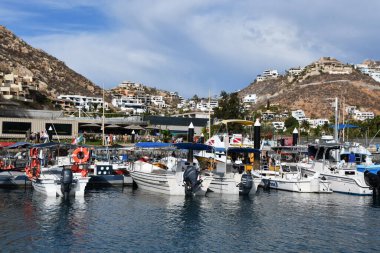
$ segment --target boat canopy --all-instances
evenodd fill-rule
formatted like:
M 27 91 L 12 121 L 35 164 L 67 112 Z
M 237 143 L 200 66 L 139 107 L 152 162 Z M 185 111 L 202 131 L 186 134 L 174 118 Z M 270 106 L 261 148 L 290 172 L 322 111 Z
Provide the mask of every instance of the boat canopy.
M 8 149 L 24 148 L 32 146 L 32 144 L 28 142 L 17 142 L 13 144 L 6 147 Z
M 177 143 L 173 145 L 179 149 L 196 150 L 200 150 L 213 151 L 214 149 L 214 147 L 212 146 L 200 143 L 190 143 L 188 142 L 184 143 Z
M 252 121 L 236 119 L 229 119 L 227 120 L 223 120 L 216 123 L 215 124 L 215 125 L 219 125 L 223 124 L 227 125 L 228 124 L 235 123 L 243 125 L 250 126 L 254 125 L 254 122 Z
M 140 148 L 166 148 L 171 146 L 173 144 L 169 143 L 155 142 L 140 142 L 135 144 L 135 147 Z
M 231 147 L 227 149 L 227 152 L 230 153 L 260 153 L 262 152 L 258 149 L 247 147 Z

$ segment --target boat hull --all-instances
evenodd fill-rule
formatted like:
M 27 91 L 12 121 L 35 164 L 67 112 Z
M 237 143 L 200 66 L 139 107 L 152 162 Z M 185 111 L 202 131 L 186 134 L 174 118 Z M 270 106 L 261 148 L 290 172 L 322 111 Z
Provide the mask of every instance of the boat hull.
M 132 171 L 130 173 L 133 180 L 137 185 L 138 188 L 149 191 L 156 192 L 169 195 L 185 195 L 186 193 L 184 184 L 182 178 L 182 172 L 177 173 L 173 173 L 159 174 L 137 171 Z M 205 195 L 210 184 L 212 178 L 208 176 L 205 176 L 201 178 L 203 180 L 199 189 L 193 194 L 198 195 Z
M 53 176 L 49 175 L 50 176 L 44 176 L 38 179 L 33 179 L 32 182 L 33 189 L 38 192 L 47 196 L 51 197 L 64 196 L 64 195 L 61 189 L 61 183 L 58 177 Z M 85 188 L 90 178 L 88 177 L 75 177 L 71 186 L 71 188 L 69 194 L 71 196 L 84 196 Z
M 221 175 L 214 175 L 210 185 L 209 188 L 210 191 L 221 194 L 231 194 L 236 195 L 241 194 L 240 188 L 239 186 L 241 182 L 241 180 L 242 174 L 232 173 L 231 174 Z M 262 180 L 261 178 L 253 178 L 253 182 L 252 187 L 247 194 L 252 194 L 256 193 L 258 185 L 260 185 L 260 184 Z
M 315 178 L 311 180 L 284 180 L 280 178 L 265 178 L 264 180 L 263 178 L 264 185 L 266 185 L 273 189 L 303 193 L 332 193 L 331 187 L 331 183 L 325 180 L 322 180 L 318 178 Z
M 31 182 L 27 177 L 24 172 L 12 171 L 2 171 L 4 172 L 0 172 L 0 188 L 19 187 L 31 187 Z

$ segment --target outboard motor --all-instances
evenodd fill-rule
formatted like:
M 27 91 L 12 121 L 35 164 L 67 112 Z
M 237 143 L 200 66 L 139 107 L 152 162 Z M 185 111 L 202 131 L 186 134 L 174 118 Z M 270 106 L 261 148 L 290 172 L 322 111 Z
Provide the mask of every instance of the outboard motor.
M 241 180 L 240 184 L 239 185 L 239 194 L 244 195 L 249 194 L 249 193 L 253 186 L 253 180 L 252 175 L 248 174 L 243 174 Z
M 199 187 L 202 181 L 203 180 L 198 180 L 199 171 L 193 166 L 187 166 L 185 170 L 183 175 L 183 179 L 185 184 L 185 193 L 188 194 L 194 193 Z
M 377 172 L 377 174 L 371 173 L 370 171 L 366 170 L 364 173 L 364 177 L 366 184 L 370 186 L 370 187 L 373 191 L 373 196 L 380 197 L 380 171 Z
M 67 168 L 63 168 L 62 172 L 61 173 L 61 191 L 64 196 L 65 200 L 68 197 L 71 189 L 71 186 L 73 182 L 73 174 L 72 170 Z

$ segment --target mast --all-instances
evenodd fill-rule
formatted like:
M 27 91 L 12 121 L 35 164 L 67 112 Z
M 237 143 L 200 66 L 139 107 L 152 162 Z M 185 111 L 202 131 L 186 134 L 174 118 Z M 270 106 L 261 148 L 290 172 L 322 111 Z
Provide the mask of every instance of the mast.
M 103 90 L 102 88 L 103 94 L 103 99 L 102 114 L 102 144 L 104 147 L 105 143 L 105 117 L 104 112 L 105 114 L 104 110 L 105 112 L 104 108 L 105 106 L 105 102 L 104 87 L 104 83 L 103 86 Z
M 338 99 L 336 96 L 335 101 L 335 121 L 334 134 L 334 138 L 337 143 L 339 141 L 338 132 Z
M 209 117 L 208 126 L 208 137 L 210 140 L 211 136 L 211 100 L 210 89 L 209 91 L 209 112 L 208 119 Z

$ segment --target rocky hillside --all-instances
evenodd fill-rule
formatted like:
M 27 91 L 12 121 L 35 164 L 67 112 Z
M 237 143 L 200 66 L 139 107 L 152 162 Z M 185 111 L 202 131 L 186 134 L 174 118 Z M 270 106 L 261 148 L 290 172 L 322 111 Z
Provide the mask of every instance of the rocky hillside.
M 40 95 L 45 96 L 49 99 L 53 99 L 62 94 L 75 94 L 89 96 L 102 96 L 102 89 L 86 78 L 66 66 L 65 63 L 41 50 L 33 48 L 15 35 L 3 26 L 0 26 L 0 72 L 7 74 L 11 73 L 22 76 L 33 76 L 39 83 L 39 87 L 38 94 L 34 94 L 36 97 Z
M 252 109 L 263 108 L 269 100 L 270 104 L 278 104 L 281 108 L 290 110 L 301 109 L 305 111 L 307 117 L 324 117 L 328 118 L 334 114 L 334 110 L 331 106 L 332 98 L 338 97 L 340 101 L 345 103 L 345 105 L 355 106 L 362 111 L 372 111 L 379 116 L 380 112 L 380 84 L 367 75 L 364 74 L 349 65 L 341 64 L 340 69 L 345 68 L 349 73 L 339 73 L 339 71 L 332 71 L 331 67 L 321 66 L 315 62 L 305 67 L 300 76 L 292 77 L 288 74 L 275 79 L 271 79 L 259 82 L 255 81 L 239 92 L 239 96 L 243 97 L 248 94 L 257 94 L 258 102 Z

